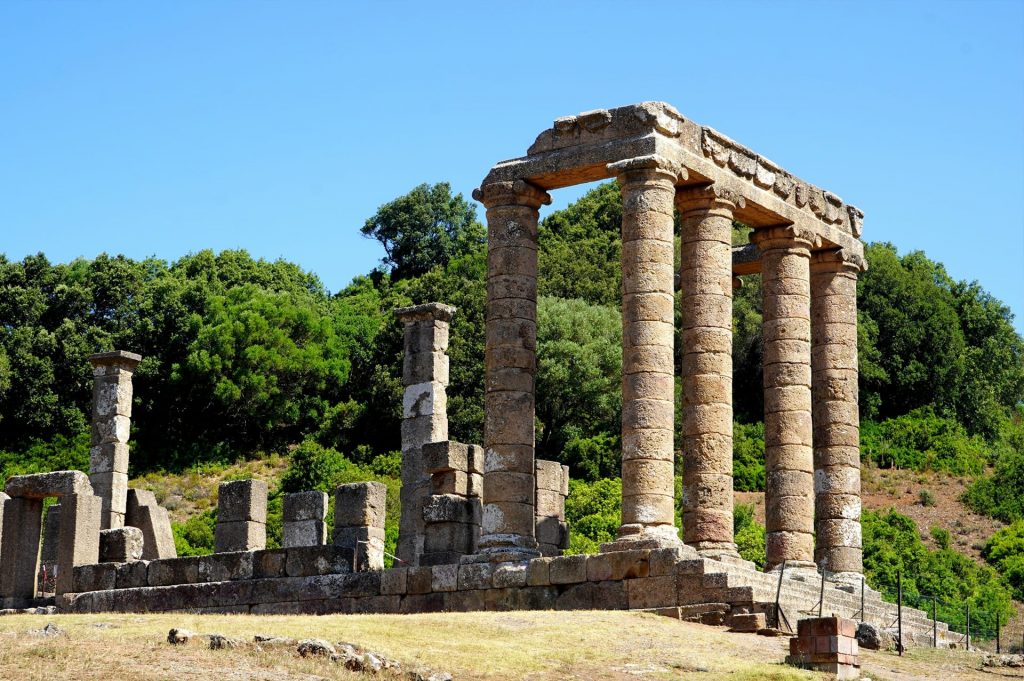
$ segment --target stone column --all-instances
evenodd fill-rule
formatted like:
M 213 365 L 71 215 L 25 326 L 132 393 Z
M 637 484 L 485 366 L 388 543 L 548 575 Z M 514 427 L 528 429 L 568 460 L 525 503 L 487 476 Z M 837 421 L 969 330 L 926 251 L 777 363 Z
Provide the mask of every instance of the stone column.
M 90 452 L 90 480 L 95 494 L 103 499 L 102 529 L 118 528 L 124 526 L 128 485 L 129 441 L 132 400 L 132 375 L 141 358 L 138 354 L 122 351 L 114 351 L 89 356 L 94 375 L 92 429 L 92 446 Z
M 11 498 L 4 492 L 0 490 L 0 566 L 3 566 L 3 529 L 4 507 L 5 503 Z M 0 596 L 4 595 L 3 594 L 2 590 L 0 590 Z M 2 567 L 0 567 L 0 572 L 2 572 Z
M 328 508 L 328 494 L 318 491 L 306 491 L 284 495 L 283 506 L 282 548 L 325 545 L 327 537 L 325 520 Z
M 2 606 L 12 608 L 25 607 L 24 603 L 36 596 L 38 560 L 42 519 L 43 498 L 34 498 L 13 496 L 4 502 L 2 541 L 0 552 L 3 559 L 0 563 L 0 594 L 4 597 Z
M 763 319 L 763 376 L 765 411 L 766 493 L 766 548 L 768 569 L 776 568 L 785 560 L 788 568 L 813 568 L 814 499 L 811 408 L 810 300 L 809 260 L 811 247 L 819 245 L 819 237 L 793 227 L 784 226 L 758 229 L 750 236 L 761 252 Z
M 333 544 L 352 551 L 352 571 L 382 570 L 384 566 L 383 555 L 385 533 L 386 487 L 383 483 L 375 482 L 340 484 L 335 491 Z
M 622 365 L 622 516 L 617 541 L 601 548 L 605 551 L 680 545 L 675 523 L 674 470 L 674 239 L 673 213 L 676 182 L 683 170 L 663 157 L 651 156 L 619 162 L 609 166 L 620 184 L 623 204 L 622 231 Z
M 857 276 L 866 266 L 862 258 L 849 256 L 840 250 L 814 253 L 810 263 L 812 327 L 811 339 L 813 404 L 816 561 L 821 569 L 858 577 L 863 573 L 862 558 L 858 389 L 857 318 Z
M 403 384 L 405 388 L 403 403 L 401 489 L 400 493 L 401 507 L 399 536 L 396 551 L 397 557 L 409 566 L 417 566 L 424 546 L 423 502 L 430 494 L 430 477 L 423 467 L 422 450 L 423 444 L 448 440 L 448 428 L 446 387 L 449 381 L 449 359 L 446 353 L 449 341 L 449 325 L 456 308 L 439 303 L 429 303 L 395 310 L 395 314 L 404 326 Z
M 474 191 L 473 197 L 486 206 L 488 233 L 485 369 L 484 484 L 483 512 L 479 548 L 481 556 L 496 561 L 524 559 L 538 556 L 534 522 L 534 472 L 537 272 L 537 226 L 540 206 L 551 202 L 546 192 L 523 181 L 487 184 Z
M 733 535 L 732 326 L 732 226 L 734 209 L 745 205 L 743 197 L 713 186 L 682 189 L 675 198 L 681 219 L 680 293 L 682 326 L 683 492 L 683 515 L 684 541 L 708 557 L 738 557 Z

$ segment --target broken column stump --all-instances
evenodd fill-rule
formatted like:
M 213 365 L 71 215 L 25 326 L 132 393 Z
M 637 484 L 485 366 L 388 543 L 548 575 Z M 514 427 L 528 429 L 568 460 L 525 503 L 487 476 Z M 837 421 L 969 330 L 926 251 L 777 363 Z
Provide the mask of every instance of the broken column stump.
M 384 566 L 383 558 L 386 497 L 386 485 L 378 482 L 366 482 L 339 485 L 335 491 L 334 530 L 333 545 L 352 551 L 352 568 L 354 572 L 370 570 L 382 570 Z
M 419 565 L 458 564 L 462 556 L 477 553 L 482 514 L 483 448 L 451 441 L 428 443 L 423 446 L 423 464 L 430 477 L 430 496 L 424 501 L 422 509 L 424 525 L 424 549 Z
M 283 523 L 282 544 L 284 548 L 324 545 L 326 540 L 326 525 L 325 521 L 328 505 L 328 494 L 317 491 L 306 491 L 285 495 L 283 505 Z
M 565 520 L 565 501 L 568 495 L 569 468 L 557 462 L 537 459 L 535 463 L 536 477 L 536 536 L 539 550 L 543 556 L 559 556 L 569 545 L 569 527 Z
M 241 480 L 220 483 L 218 495 L 218 515 L 215 530 L 215 553 L 262 550 L 266 545 L 266 522 L 268 489 L 265 482 L 258 480 Z

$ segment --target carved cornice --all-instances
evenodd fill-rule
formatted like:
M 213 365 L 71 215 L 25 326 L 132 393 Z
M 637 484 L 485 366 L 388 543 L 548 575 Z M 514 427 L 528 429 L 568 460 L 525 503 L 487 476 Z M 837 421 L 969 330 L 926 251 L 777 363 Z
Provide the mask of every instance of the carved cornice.
M 788 203 L 813 214 L 824 223 L 837 226 L 859 238 L 861 232 L 863 213 L 853 206 L 846 204 L 836 195 L 809 184 L 795 177 L 770 160 L 760 156 L 712 128 L 701 126 L 701 152 L 718 166 L 730 170 L 733 174 L 763 190 L 770 191 Z
M 472 197 L 483 204 L 488 208 L 513 205 L 520 206 L 526 206 L 537 209 L 542 205 L 548 205 L 552 202 L 550 195 L 545 191 L 523 180 L 490 183 L 473 190 Z

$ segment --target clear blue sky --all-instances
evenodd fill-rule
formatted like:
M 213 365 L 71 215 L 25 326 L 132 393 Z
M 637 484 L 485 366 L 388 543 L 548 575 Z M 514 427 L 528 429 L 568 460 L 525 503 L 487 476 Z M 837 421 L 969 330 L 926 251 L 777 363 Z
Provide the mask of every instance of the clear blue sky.
M 975 279 L 1017 313 L 1017 329 L 1024 329 L 1024 55 L 1024 2 L 1009 2 L 531 2 L 497 3 L 189 2 L 34 2 L 3 0 L 0 7 L 0 251 L 15 259 L 43 250 L 54 262 L 105 252 L 172 259 L 201 248 L 243 248 L 260 257 L 290 259 L 317 273 L 333 292 L 375 264 L 383 252 L 357 230 L 378 206 L 422 182 L 448 181 L 467 197 L 494 162 L 524 154 L 532 139 L 558 116 L 645 100 L 665 100 L 699 123 L 708 124 L 865 210 L 865 239 L 893 241 L 902 252 L 916 248 L 945 263 L 954 278 Z M 562 207 L 581 193 L 563 189 L 552 208 Z

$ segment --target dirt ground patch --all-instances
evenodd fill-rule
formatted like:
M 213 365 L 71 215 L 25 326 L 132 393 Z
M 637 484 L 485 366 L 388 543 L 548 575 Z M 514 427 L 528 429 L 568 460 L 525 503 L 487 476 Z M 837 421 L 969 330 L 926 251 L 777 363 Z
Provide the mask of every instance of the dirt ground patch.
M 798 670 L 782 665 L 789 639 L 730 633 L 721 628 L 686 623 L 643 613 L 587 611 L 567 612 L 461 613 L 420 615 L 306 616 L 123 615 L 13 616 L 0 618 L 0 678 L 97 680 L 102 679 L 222 679 L 300 680 L 365 678 L 323 658 L 301 659 L 291 646 L 257 647 L 252 641 L 255 634 L 352 642 L 401 662 L 405 670 L 416 668 L 450 672 L 455 680 L 527 679 L 533 681 L 572 679 L 602 681 L 616 679 L 712 679 L 784 681 L 802 679 L 828 679 L 828 675 Z M 903 658 L 890 653 L 867 653 L 862 656 L 862 674 L 873 679 L 991 679 L 992 675 L 981 671 L 980 656 L 960 651 L 913 650 Z M 218 633 L 243 642 L 232 649 L 210 650 L 202 638 L 183 646 L 170 646 L 165 638 L 171 627 L 183 627 L 200 634 Z M 52 621 L 65 633 L 42 637 L 38 631 Z M 1004 677 L 1024 678 L 1024 670 L 1000 670 Z

